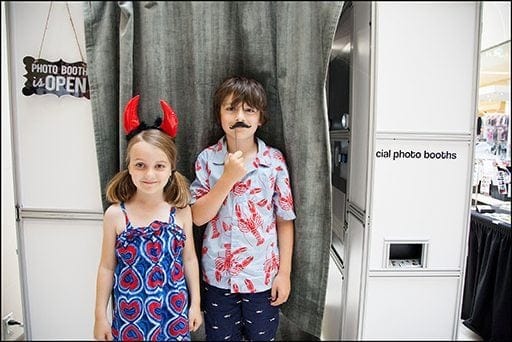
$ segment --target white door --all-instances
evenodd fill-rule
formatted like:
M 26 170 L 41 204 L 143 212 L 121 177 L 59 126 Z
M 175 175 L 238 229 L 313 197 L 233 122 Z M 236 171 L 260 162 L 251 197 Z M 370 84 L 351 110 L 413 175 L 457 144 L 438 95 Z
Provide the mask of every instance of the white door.
M 96 271 L 101 249 L 101 224 L 102 210 L 90 103 L 88 99 L 75 97 L 69 95 L 59 96 L 51 94 L 26 96 L 21 92 L 27 80 L 24 60 L 25 56 L 39 57 L 54 62 L 60 59 L 69 63 L 82 61 L 81 52 L 85 55 L 85 43 L 82 10 L 83 2 L 69 2 L 69 7 L 81 50 L 78 46 L 65 2 L 53 2 L 50 13 L 50 2 L 9 2 L 7 7 L 10 71 L 10 84 L 13 118 L 12 128 L 13 140 L 16 203 L 19 207 L 20 254 L 23 292 L 25 307 L 25 338 L 31 340 L 54 339 L 92 339 L 94 312 Z

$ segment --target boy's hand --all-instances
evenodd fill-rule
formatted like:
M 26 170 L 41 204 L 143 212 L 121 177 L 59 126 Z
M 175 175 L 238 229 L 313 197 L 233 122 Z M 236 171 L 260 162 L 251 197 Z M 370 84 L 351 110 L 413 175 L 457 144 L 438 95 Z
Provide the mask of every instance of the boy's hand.
M 271 292 L 271 298 L 272 296 L 271 305 L 273 306 L 277 306 L 282 304 L 286 302 L 288 298 L 290 293 L 291 287 L 290 277 L 288 276 L 281 275 L 278 273 L 275 278 L 272 285 Z
M 229 179 L 235 183 L 242 179 L 247 172 L 244 161 L 243 153 L 241 151 L 237 151 L 233 153 L 228 153 L 226 157 L 224 167 L 224 171 L 223 175 L 225 175 Z

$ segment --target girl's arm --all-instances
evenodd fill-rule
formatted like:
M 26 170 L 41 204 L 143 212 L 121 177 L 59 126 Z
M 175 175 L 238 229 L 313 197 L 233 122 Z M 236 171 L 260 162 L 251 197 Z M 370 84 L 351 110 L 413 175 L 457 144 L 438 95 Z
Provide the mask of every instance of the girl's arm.
M 114 206 L 110 206 L 105 213 L 103 223 L 103 237 L 101 257 L 98 269 L 96 292 L 95 318 L 94 331 L 94 336 L 96 340 L 112 340 L 111 326 L 107 317 L 107 307 L 113 285 L 113 276 L 116 265 L 115 249 L 116 231 L 116 226 L 119 221 L 119 209 Z
M 198 261 L 195 249 L 192 227 L 192 219 L 191 208 L 188 206 L 179 210 L 177 214 L 178 221 L 183 228 L 186 236 L 185 246 L 183 252 L 184 271 L 189 293 L 190 306 L 189 311 L 189 327 L 190 331 L 196 331 L 202 323 L 203 319 L 200 306 L 200 285 Z
M 278 245 L 279 251 L 279 270 L 273 282 L 271 292 L 272 301 L 271 305 L 276 306 L 280 305 L 287 301 L 291 290 L 291 283 L 290 278 L 292 263 L 293 242 L 294 232 L 294 225 L 293 220 L 283 220 L 278 217 L 277 222 Z

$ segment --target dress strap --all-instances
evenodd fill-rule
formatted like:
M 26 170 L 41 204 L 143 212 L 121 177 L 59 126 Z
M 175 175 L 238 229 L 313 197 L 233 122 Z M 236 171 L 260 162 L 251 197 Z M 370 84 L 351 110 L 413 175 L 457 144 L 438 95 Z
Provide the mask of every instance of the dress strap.
M 175 222 L 175 218 L 174 218 L 176 210 L 176 207 L 173 206 L 170 211 L 169 219 L 168 221 L 169 223 L 173 223 Z
M 124 214 L 125 218 L 126 225 L 128 225 L 130 222 L 126 211 L 125 204 L 126 203 L 122 202 L 121 201 L 120 206 Z

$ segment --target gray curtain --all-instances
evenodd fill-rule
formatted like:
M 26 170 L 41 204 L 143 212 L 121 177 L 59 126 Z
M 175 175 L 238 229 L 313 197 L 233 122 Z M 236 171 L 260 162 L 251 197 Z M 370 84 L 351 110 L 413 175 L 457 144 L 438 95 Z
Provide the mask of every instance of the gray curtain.
M 264 141 L 282 150 L 287 159 L 296 208 L 295 235 L 291 297 L 282 309 L 285 319 L 313 336 L 320 336 L 325 297 L 331 236 L 330 173 L 328 130 L 324 85 L 331 46 L 343 2 L 112 2 L 84 2 L 86 47 L 96 146 L 104 208 L 107 204 L 104 195 L 106 183 L 123 165 L 126 144 L 122 128 L 122 110 L 129 99 L 136 94 L 141 94 L 139 109 L 141 119 L 151 124 L 162 113 L 157 100 L 164 99 L 175 109 L 180 121 L 177 143 L 180 154 L 178 168 L 191 182 L 194 178 L 194 162 L 200 150 L 220 137 L 222 132 L 215 123 L 212 113 L 212 96 L 215 87 L 227 76 L 239 74 L 257 78 L 268 92 L 270 121 L 257 133 Z

